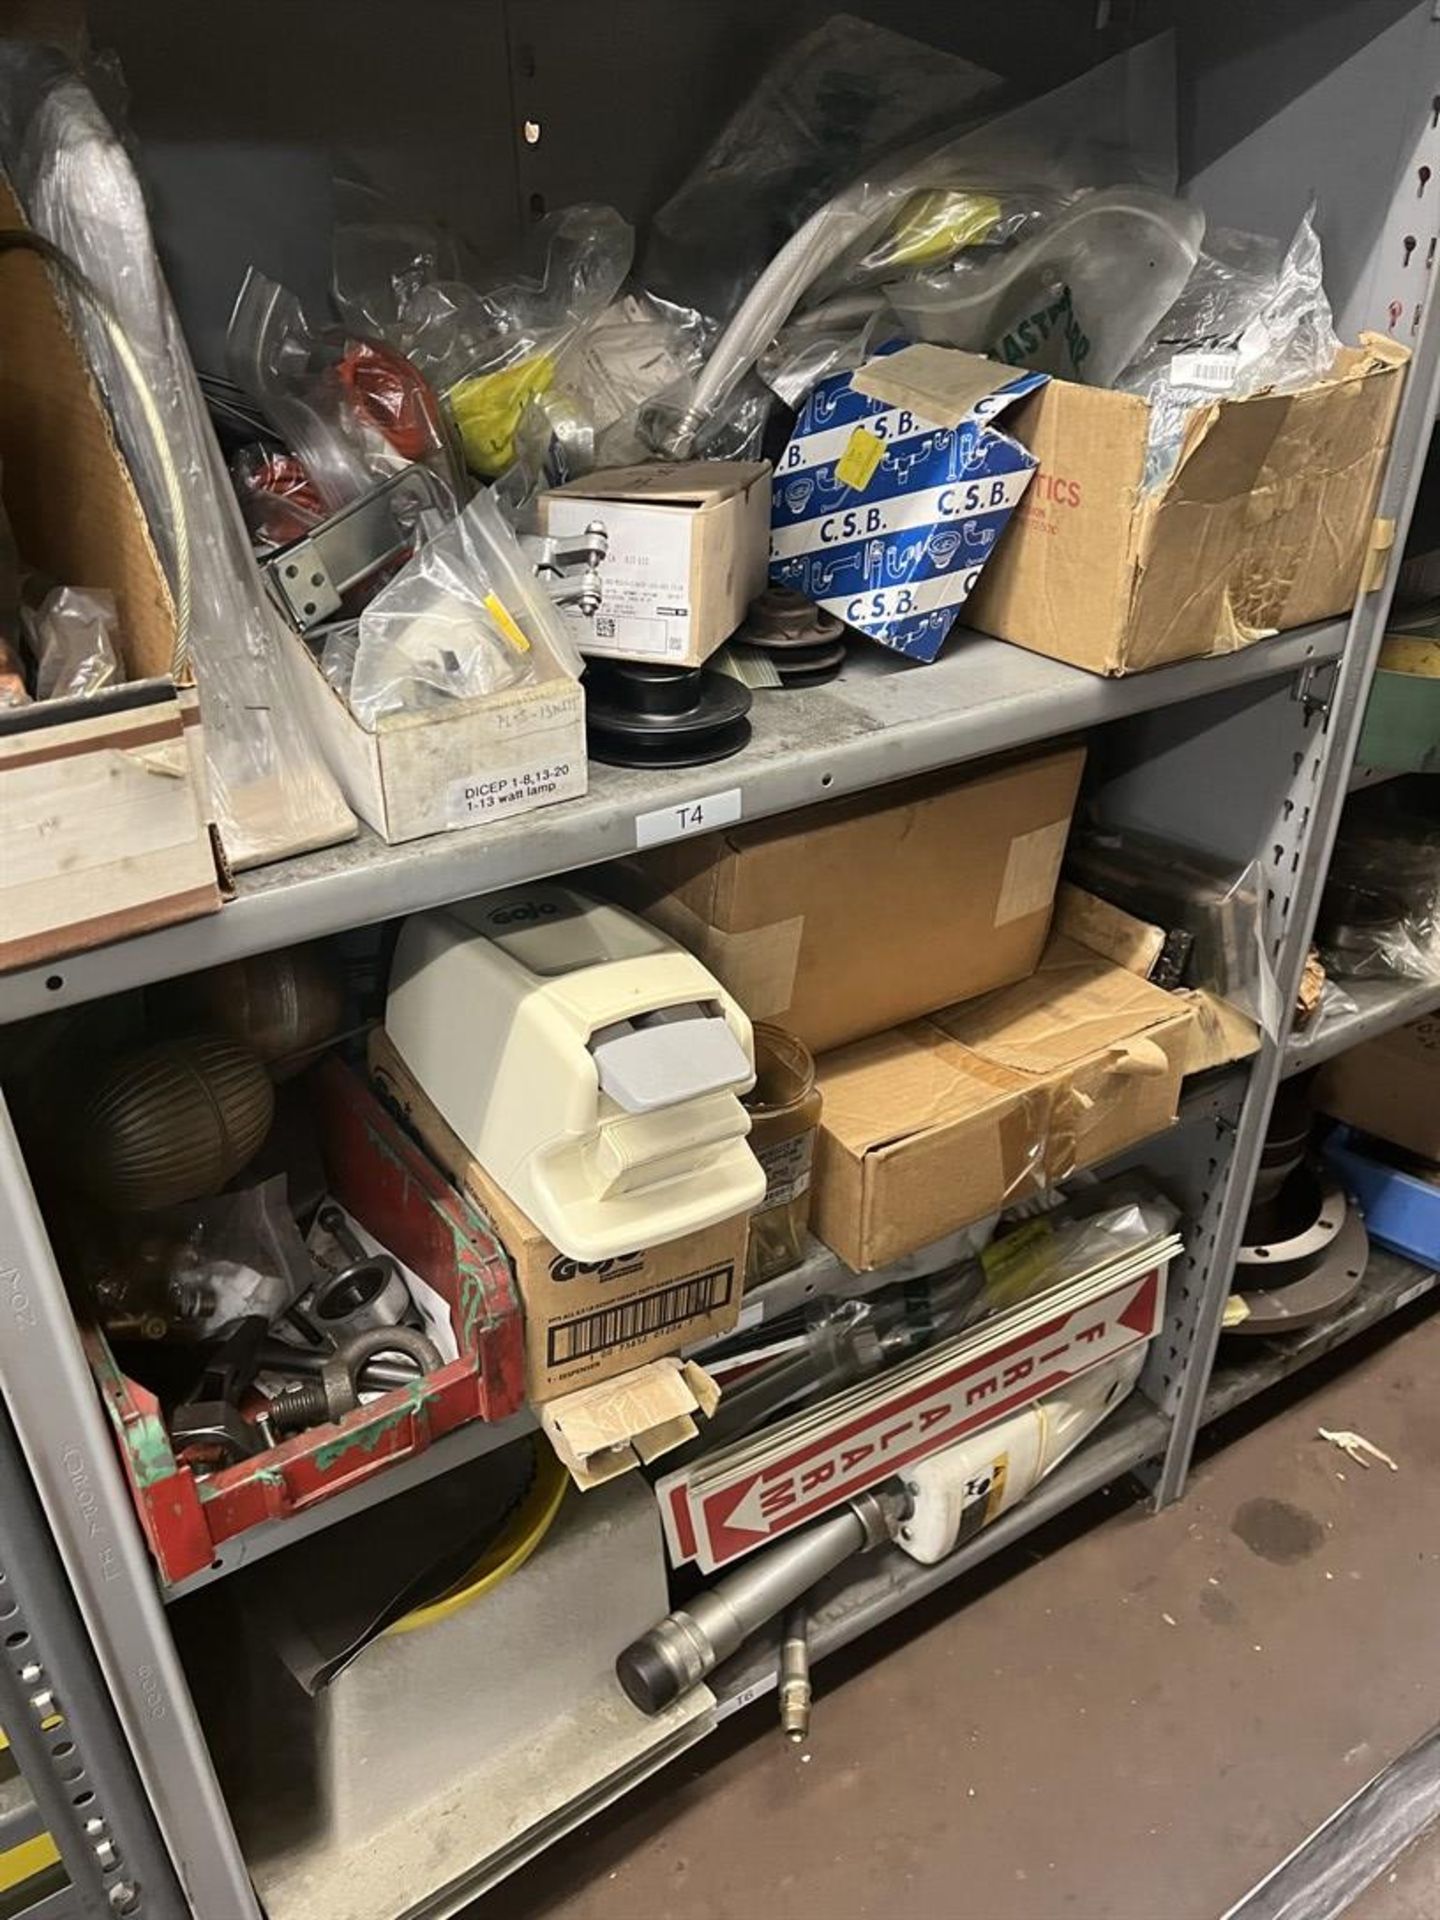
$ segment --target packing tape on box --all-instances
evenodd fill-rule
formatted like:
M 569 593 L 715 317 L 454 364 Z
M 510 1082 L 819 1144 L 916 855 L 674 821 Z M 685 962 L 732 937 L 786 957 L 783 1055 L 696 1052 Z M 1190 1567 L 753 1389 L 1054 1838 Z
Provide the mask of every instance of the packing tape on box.
M 782 1017 L 792 1005 L 805 924 L 803 913 L 753 929 L 727 931 L 713 927 L 689 906 L 668 896 L 645 909 L 645 917 L 674 938 L 711 970 L 753 1021 Z
M 1070 825 L 1069 817 L 1064 817 L 1043 827 L 1016 836 L 1011 840 L 993 922 L 996 929 L 1051 908 L 1058 882 Z

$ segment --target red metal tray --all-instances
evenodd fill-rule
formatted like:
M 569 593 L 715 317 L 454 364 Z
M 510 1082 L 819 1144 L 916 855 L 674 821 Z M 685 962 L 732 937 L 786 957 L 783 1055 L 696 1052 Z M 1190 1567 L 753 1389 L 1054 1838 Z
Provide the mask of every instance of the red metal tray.
M 101 1329 L 82 1329 L 88 1357 L 115 1431 L 143 1530 L 165 1581 L 175 1583 L 211 1565 L 217 1546 L 256 1526 L 300 1512 L 384 1470 L 389 1461 L 420 1452 L 436 1439 L 475 1420 L 497 1421 L 517 1411 L 525 1396 L 521 1306 L 507 1259 L 481 1214 L 443 1176 L 355 1074 L 333 1057 L 307 1076 L 331 1192 L 366 1229 L 440 1293 L 448 1305 L 461 1357 L 408 1387 L 394 1390 L 337 1422 L 304 1432 L 245 1462 L 199 1478 L 174 1456 L 156 1396 L 121 1371 Z

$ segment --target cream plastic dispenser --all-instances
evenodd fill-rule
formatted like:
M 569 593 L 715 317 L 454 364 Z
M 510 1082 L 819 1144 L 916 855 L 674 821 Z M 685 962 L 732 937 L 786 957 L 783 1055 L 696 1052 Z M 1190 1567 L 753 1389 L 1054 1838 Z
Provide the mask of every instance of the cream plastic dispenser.
M 746 1142 L 750 1121 L 738 1097 L 755 1082 L 750 1020 L 698 960 L 662 933 L 626 912 L 557 884 L 537 884 L 414 915 L 401 929 L 392 967 L 385 1020 L 390 1039 L 429 1098 L 487 1174 L 565 1255 L 589 1264 L 664 1243 L 756 1207 L 765 1192 L 765 1175 Z

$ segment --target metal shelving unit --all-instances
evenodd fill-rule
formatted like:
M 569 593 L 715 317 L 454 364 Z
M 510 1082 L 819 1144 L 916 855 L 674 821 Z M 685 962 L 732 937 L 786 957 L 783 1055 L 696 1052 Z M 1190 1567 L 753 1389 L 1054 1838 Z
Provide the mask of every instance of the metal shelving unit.
M 1343 982 L 1344 991 L 1355 1004 L 1355 1011 L 1325 1013 L 1316 1025 L 1289 1036 L 1285 1048 L 1283 1070 L 1285 1077 L 1312 1068 L 1361 1043 L 1434 1011 L 1440 1006 L 1440 986 L 1424 981 L 1391 979 Z
M 0 980 L 0 1025 L 77 1005 L 210 964 L 632 852 L 638 818 L 740 787 L 745 818 L 760 817 L 1005 750 L 1085 732 L 1094 743 L 1100 817 L 1155 829 L 1261 868 L 1268 893 L 1267 934 L 1284 1004 L 1290 1004 L 1314 920 L 1388 606 L 1384 585 L 1344 618 L 1152 673 L 1108 681 L 976 635 L 957 634 L 933 668 L 857 656 L 836 684 L 757 705 L 754 741 L 735 759 L 690 775 L 593 770 L 588 797 L 514 822 L 390 848 L 371 837 L 246 875 L 222 913 Z M 0 1384 L 25 1465 L 0 1424 L 0 1580 L 14 1579 L 92 1786 L 148 1912 L 207 1920 L 260 1920 L 255 1898 L 167 1621 L 167 1603 L 528 1430 L 529 1418 L 460 1433 L 295 1522 L 246 1535 L 191 1582 L 162 1594 L 143 1544 L 17 1142 L 0 1107 Z M 1188 92 L 1186 175 L 1216 220 L 1282 232 L 1312 191 L 1319 193 L 1342 332 L 1393 325 L 1417 350 L 1378 512 L 1404 534 L 1440 389 L 1440 327 L 1424 308 L 1426 239 L 1437 230 L 1434 196 L 1416 213 L 1415 168 L 1440 174 L 1440 132 L 1432 116 L 1440 27 L 1427 0 L 1285 0 L 1266 10 L 1235 0 L 1145 0 L 1092 20 L 1055 0 L 1021 0 L 988 28 L 1002 71 L 1039 61 L 1053 78 L 1174 17 Z M 886 1550 L 833 1577 L 818 1597 L 814 1647 L 821 1656 L 943 1586 L 1117 1477 L 1143 1470 L 1161 1501 L 1179 1497 L 1198 1427 L 1416 1297 L 1437 1278 L 1377 1254 L 1363 1292 L 1340 1316 L 1283 1348 L 1215 1362 L 1221 1313 L 1271 1103 L 1281 1078 L 1440 1003 L 1440 992 L 1360 987 L 1357 1011 L 1298 1038 L 1270 1035 L 1255 1059 L 1188 1089 L 1182 1125 L 1134 1152 L 1184 1203 L 1189 1230 L 1139 1392 L 1025 1502 L 935 1568 Z M 695 99 L 740 47 L 757 67 L 781 30 L 811 25 L 830 9 L 800 0 L 781 10 L 750 0 L 676 11 L 661 0 L 621 0 L 624 30 L 546 0 L 500 0 L 475 14 L 475 47 L 509 75 L 514 123 L 531 114 L 544 140 L 515 142 L 499 116 L 478 135 L 513 188 L 514 211 L 612 193 L 647 211 L 678 169 L 656 98 Z M 198 48 L 198 26 L 154 28 L 142 0 L 98 0 L 98 27 L 134 62 L 141 132 L 158 82 Z M 302 86 L 303 60 L 278 78 L 263 38 L 205 63 L 205 87 L 226 88 L 230 126 L 270 110 L 269 84 Z M 34 1794 L 73 1880 L 57 1912 L 119 1911 L 71 1797 L 50 1805 Z M 901 1271 L 855 1277 L 821 1249 L 758 1300 L 767 1318 L 826 1290 L 868 1291 Z M 861 8 L 894 26 L 987 57 L 979 22 L 921 0 Z M 760 1640 L 717 1676 L 721 1716 L 774 1683 L 773 1647 Z M 435 180 L 473 178 L 472 116 L 435 116 Z M 286 123 L 344 147 L 345 90 L 321 101 L 307 80 Z M 414 1913 L 451 1912 L 490 1872 L 436 1893 L 416 1890 Z M 8 1728 L 25 1703 L 0 1660 L 0 1722 Z M 47 1524 L 11 1536 L 34 1482 Z M 1376 130 L 1362 152 L 1334 138 L 1337 123 Z M 606 141 L 618 112 L 655 140 Z M 416 9 L 417 48 L 435 27 Z
M 934 666 L 920 668 L 874 653 L 853 655 L 839 681 L 755 707 L 752 742 L 737 758 L 684 775 L 591 767 L 589 794 L 534 815 L 391 847 L 365 829 L 351 842 L 239 876 L 236 898 L 218 914 L 0 978 L 0 1023 L 10 1022 L 242 956 L 633 853 L 637 818 L 741 786 L 746 818 L 757 818 L 1233 689 L 1283 678 L 1336 661 L 1346 640 L 1346 619 L 1283 634 L 1236 653 L 1110 680 L 974 634 L 957 634 Z

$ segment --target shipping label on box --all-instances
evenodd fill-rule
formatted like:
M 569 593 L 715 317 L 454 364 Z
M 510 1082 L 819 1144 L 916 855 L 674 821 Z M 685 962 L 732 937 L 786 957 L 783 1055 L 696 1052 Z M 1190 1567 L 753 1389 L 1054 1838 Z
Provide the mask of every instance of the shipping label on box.
M 807 400 L 774 476 L 771 512 L 771 580 L 796 590 L 885 646 L 914 659 L 933 661 L 1033 474 L 1036 458 L 991 423 L 1004 408 L 1044 384 L 1049 376 L 1031 372 L 1012 378 L 1004 367 L 950 349 L 911 346 L 861 369 L 822 380 Z

